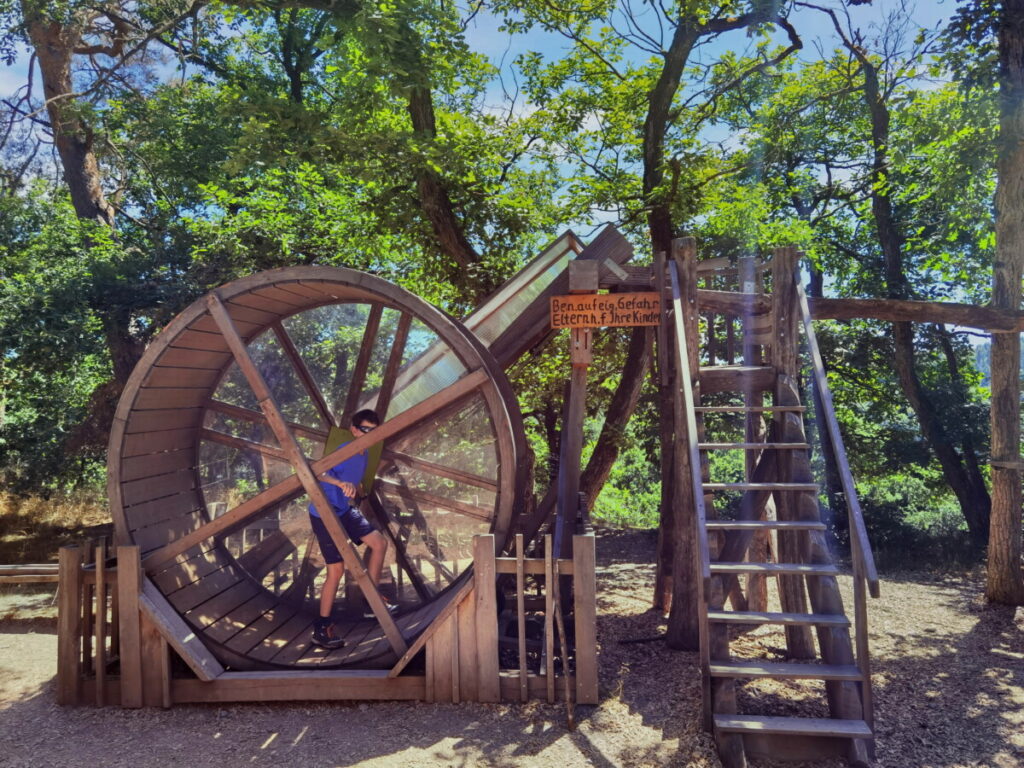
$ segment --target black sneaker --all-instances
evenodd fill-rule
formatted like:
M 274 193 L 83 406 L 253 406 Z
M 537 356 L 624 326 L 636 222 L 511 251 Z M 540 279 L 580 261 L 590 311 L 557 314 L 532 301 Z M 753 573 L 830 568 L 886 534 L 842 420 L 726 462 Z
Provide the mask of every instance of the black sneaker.
M 386 598 L 382 598 L 384 605 L 388 612 L 393 615 L 398 612 L 399 608 L 397 604 L 391 602 Z M 375 618 L 375 614 L 369 607 L 363 614 L 363 618 Z
M 345 641 L 337 635 L 335 628 L 333 624 L 329 624 L 325 627 L 314 627 L 311 639 L 312 643 L 318 646 L 329 649 L 338 649 L 345 646 Z

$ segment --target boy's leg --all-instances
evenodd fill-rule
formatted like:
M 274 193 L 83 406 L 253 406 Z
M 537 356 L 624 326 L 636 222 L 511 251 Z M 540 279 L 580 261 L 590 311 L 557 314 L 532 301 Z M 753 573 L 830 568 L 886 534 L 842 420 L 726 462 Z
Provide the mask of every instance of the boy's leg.
M 326 575 L 320 598 L 320 609 L 319 614 L 322 619 L 329 619 L 331 615 L 338 588 L 340 584 L 344 571 L 344 562 L 326 563 Z
M 368 574 L 374 585 L 379 585 L 383 565 L 386 555 L 388 547 L 388 541 L 379 531 L 375 530 L 362 536 L 362 541 L 367 545 L 369 552 L 367 567 Z

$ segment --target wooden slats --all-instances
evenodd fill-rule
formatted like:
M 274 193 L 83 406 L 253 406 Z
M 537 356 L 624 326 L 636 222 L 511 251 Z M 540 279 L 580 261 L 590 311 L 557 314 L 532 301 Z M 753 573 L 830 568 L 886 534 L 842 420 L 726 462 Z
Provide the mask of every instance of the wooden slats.
M 700 368 L 700 378 L 701 396 L 723 392 L 768 391 L 774 386 L 775 378 L 775 370 L 769 366 L 717 366 Z
M 818 491 L 819 485 L 812 483 L 752 482 L 747 483 L 741 482 L 734 483 L 704 483 L 703 488 L 707 491 L 785 491 L 789 492 L 798 491 Z
M 802 413 L 806 411 L 806 406 L 751 406 L 730 405 L 726 406 L 698 406 L 694 408 L 695 412 L 700 413 L 764 413 L 768 412 L 785 413 Z
M 718 520 L 706 522 L 707 530 L 755 530 L 766 529 L 789 530 L 807 530 L 826 531 L 826 525 L 818 521 L 791 521 L 769 520 Z
M 799 614 L 775 612 L 727 611 L 709 611 L 708 615 L 709 621 L 718 623 L 753 624 L 802 625 L 848 627 L 850 622 L 844 615 L 832 614 Z
M 804 679 L 838 680 L 857 681 L 861 679 L 860 673 L 855 665 L 833 665 L 810 663 L 804 664 L 798 663 L 773 662 L 757 660 L 737 660 L 728 662 L 712 662 L 710 672 L 713 677 L 742 678 Z
M 714 450 L 806 450 L 810 447 L 808 443 L 789 443 L 767 442 L 707 442 L 698 444 L 698 449 L 707 451 Z
M 834 565 L 826 564 L 778 563 L 722 563 L 712 562 L 710 567 L 712 574 L 732 574 L 761 573 L 777 575 L 784 574 L 816 576 L 827 575 L 836 575 L 840 572 Z
M 845 720 L 826 718 L 773 717 L 768 716 L 736 715 L 715 714 L 714 725 L 718 731 L 737 733 L 753 733 L 857 738 L 871 738 L 873 733 L 863 720 Z

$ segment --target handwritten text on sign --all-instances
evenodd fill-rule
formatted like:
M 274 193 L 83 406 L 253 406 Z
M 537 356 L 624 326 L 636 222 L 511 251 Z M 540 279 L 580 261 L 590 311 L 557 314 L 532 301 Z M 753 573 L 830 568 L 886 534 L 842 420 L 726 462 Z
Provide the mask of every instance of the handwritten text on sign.
M 551 327 L 555 329 L 612 326 L 651 326 L 658 325 L 660 321 L 660 296 L 654 292 L 648 293 L 614 294 L 587 294 L 551 297 Z

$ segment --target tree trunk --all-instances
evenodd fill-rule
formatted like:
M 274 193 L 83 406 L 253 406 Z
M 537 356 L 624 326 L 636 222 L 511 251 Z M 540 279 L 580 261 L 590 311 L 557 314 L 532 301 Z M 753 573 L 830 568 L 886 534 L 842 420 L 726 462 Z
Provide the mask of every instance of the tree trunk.
M 426 166 L 417 170 L 417 186 L 421 208 L 431 225 L 438 242 L 444 253 L 452 259 L 457 268 L 453 273 L 453 283 L 467 285 L 475 296 L 485 295 L 489 286 L 483 284 L 480 276 L 475 274 L 472 268 L 479 259 L 477 252 L 469 242 L 455 213 L 450 197 L 441 177 Z M 436 123 L 430 88 L 415 85 L 409 92 L 408 109 L 414 131 L 427 139 L 433 140 L 436 135 Z
M 79 218 L 97 221 L 109 227 L 114 228 L 114 209 L 107 201 L 101 185 L 101 175 L 93 147 L 93 132 L 79 116 L 76 104 L 70 96 L 73 92 L 71 68 L 75 49 L 81 41 L 82 28 L 74 22 L 64 24 L 44 17 L 24 2 L 23 9 L 30 40 L 38 61 L 54 142 L 61 160 L 73 205 Z
M 993 602 L 1015 605 L 1024 604 L 1024 580 L 1022 576 L 1020 430 L 1020 338 L 1018 333 L 993 333 L 991 355 L 991 393 L 992 510 L 988 553 L 986 597 Z M 1021 302 L 1021 281 L 1024 270 L 1024 0 L 1003 0 L 998 30 L 1000 72 L 1000 144 L 996 196 L 996 259 L 993 271 L 992 307 L 1017 311 Z
M 894 364 L 901 387 L 919 422 L 923 434 L 939 462 L 945 479 L 956 496 L 974 542 L 982 547 L 988 536 L 989 499 L 983 481 L 973 483 L 961 457 L 949 439 L 938 411 L 922 384 L 916 370 L 913 325 L 909 322 L 893 322 Z M 873 154 L 871 176 L 871 205 L 881 251 L 889 298 L 909 299 L 910 289 L 903 266 L 902 251 L 903 238 L 895 218 L 892 201 L 886 189 L 885 182 L 888 175 L 888 156 L 890 116 L 879 81 L 877 67 L 860 48 L 847 40 L 846 45 L 860 62 L 864 76 L 864 95 L 870 118 Z

